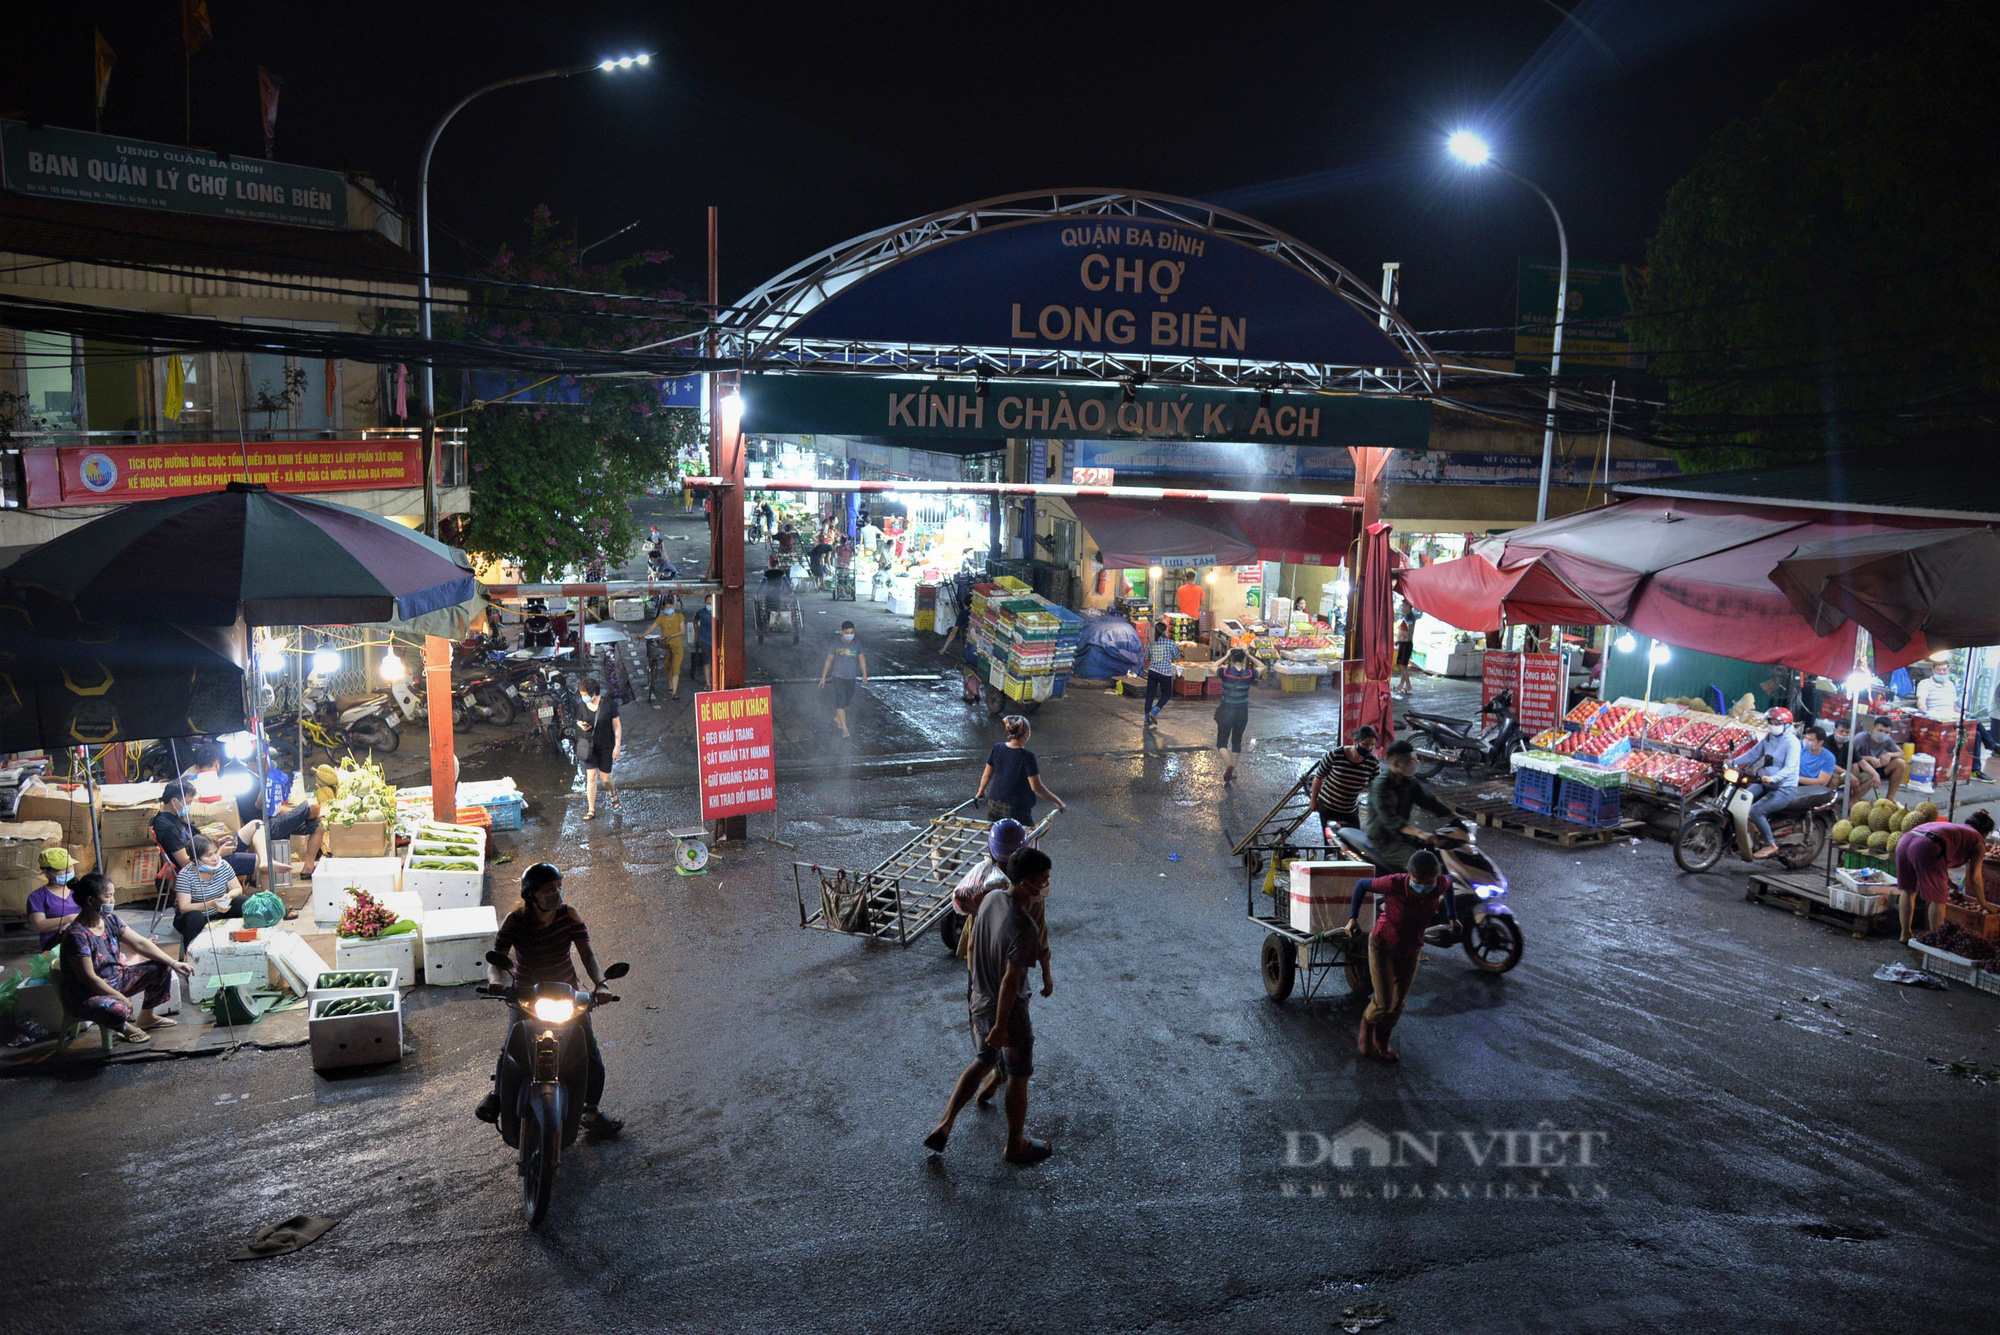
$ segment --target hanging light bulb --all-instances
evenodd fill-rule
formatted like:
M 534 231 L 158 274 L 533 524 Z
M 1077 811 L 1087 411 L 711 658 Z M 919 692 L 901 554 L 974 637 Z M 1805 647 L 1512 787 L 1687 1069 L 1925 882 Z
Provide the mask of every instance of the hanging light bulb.
M 391 649 L 384 653 L 379 669 L 380 678 L 386 682 L 401 682 L 406 674 L 406 667 L 400 656 Z
M 322 676 L 331 675 L 340 669 L 340 655 L 336 650 L 329 647 L 322 647 L 314 652 L 312 659 L 312 667 L 314 674 Z
M 1615 648 L 1621 652 L 1633 652 L 1637 647 L 1637 639 L 1631 632 L 1625 632 L 1619 636 L 1615 642 Z
M 1671 656 L 1668 646 L 1658 643 L 1654 643 L 1649 650 L 1649 662 L 1655 666 L 1662 665 L 1668 662 Z
M 268 645 L 261 651 L 258 661 L 260 669 L 265 675 L 274 676 L 283 672 L 286 665 L 286 657 L 282 647 L 275 647 Z

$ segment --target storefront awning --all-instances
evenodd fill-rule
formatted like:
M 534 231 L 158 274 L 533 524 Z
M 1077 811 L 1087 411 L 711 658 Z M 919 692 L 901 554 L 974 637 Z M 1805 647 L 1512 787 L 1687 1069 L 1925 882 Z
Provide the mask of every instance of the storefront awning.
M 1158 564 L 1172 568 L 1248 564 L 1261 560 L 1328 566 L 1344 564 L 1358 517 L 1348 508 L 1176 500 L 1126 502 L 1074 496 L 1067 502 L 1097 545 L 1108 568 L 1135 568 Z

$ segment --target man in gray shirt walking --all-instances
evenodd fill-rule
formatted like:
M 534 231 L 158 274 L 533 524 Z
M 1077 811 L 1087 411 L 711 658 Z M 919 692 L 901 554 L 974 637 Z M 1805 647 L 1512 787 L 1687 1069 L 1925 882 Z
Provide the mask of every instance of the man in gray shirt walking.
M 1030 910 L 1047 897 L 1052 864 L 1047 855 L 1034 848 L 1021 848 L 1007 862 L 1008 893 L 987 893 L 974 918 L 968 977 L 968 1002 L 975 1053 L 973 1061 L 959 1076 L 939 1124 L 923 1143 L 933 1152 L 944 1151 L 956 1119 L 997 1061 L 1008 1076 L 1005 1110 L 1007 1126 L 1006 1161 L 1018 1164 L 1035 1164 L 1050 1155 L 1050 1145 L 1025 1135 L 1024 1126 L 1034 1041 L 1026 985 L 1028 973 L 1040 957 L 1042 933 Z

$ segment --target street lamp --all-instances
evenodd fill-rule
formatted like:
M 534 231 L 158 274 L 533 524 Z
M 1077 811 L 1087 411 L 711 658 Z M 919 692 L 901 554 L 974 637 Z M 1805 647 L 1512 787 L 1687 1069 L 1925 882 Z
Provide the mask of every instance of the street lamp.
M 1491 146 L 1483 137 L 1471 131 L 1462 129 L 1451 133 L 1446 142 L 1446 149 L 1453 158 L 1471 168 L 1491 168 L 1527 186 L 1542 199 L 1554 219 L 1558 233 L 1560 264 L 1546 412 L 1544 449 L 1538 490 L 1537 523 L 1546 520 L 1554 444 L 1557 398 L 1556 382 L 1559 377 L 1567 293 L 1568 254 L 1566 232 L 1560 214 L 1550 196 L 1533 181 L 1493 160 Z
M 650 53 L 641 53 L 536 72 L 492 82 L 459 99 L 437 122 L 426 141 L 420 161 L 418 195 L 418 254 L 420 269 L 419 337 L 428 345 L 432 337 L 432 292 L 430 251 L 428 235 L 428 177 L 432 154 L 442 133 L 457 113 L 477 98 L 504 88 L 555 78 L 564 78 L 593 71 L 612 72 L 650 64 Z M 435 538 L 437 531 L 434 370 L 427 345 L 423 369 L 421 403 L 423 430 L 424 506 L 423 532 Z

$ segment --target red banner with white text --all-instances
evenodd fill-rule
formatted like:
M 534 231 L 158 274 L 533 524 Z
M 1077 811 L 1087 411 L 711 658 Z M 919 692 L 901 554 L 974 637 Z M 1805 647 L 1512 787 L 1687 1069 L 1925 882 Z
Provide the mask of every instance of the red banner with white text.
M 774 761 L 770 687 L 698 692 L 695 697 L 697 720 L 697 770 L 702 819 L 710 820 L 752 812 L 775 810 Z
M 233 481 L 261 482 L 277 492 L 304 493 L 414 488 L 421 485 L 421 445 L 415 438 L 273 442 L 188 442 L 155 445 L 30 448 L 22 450 L 26 487 L 25 505 L 30 508 L 136 501 L 217 491 Z

